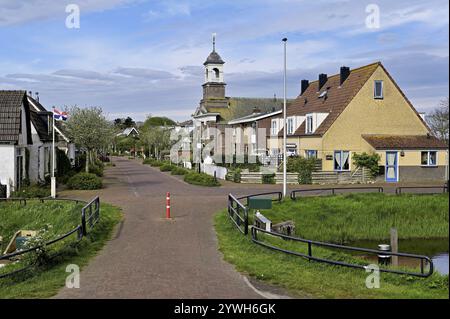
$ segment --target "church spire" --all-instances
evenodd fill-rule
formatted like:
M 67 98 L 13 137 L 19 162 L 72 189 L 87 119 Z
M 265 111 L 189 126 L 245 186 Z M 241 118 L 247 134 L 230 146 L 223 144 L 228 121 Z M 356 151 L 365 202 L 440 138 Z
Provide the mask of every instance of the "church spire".
M 213 52 L 215 52 L 216 38 L 217 34 L 215 33 L 213 33 L 212 36 Z

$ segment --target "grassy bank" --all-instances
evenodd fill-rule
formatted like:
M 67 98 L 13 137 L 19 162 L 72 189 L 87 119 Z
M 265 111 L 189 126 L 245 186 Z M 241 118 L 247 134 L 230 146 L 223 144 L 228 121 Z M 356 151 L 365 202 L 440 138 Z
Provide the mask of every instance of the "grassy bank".
M 82 268 L 86 265 L 91 258 L 96 255 L 110 238 L 115 225 L 121 220 L 122 216 L 119 208 L 103 203 L 101 203 L 101 219 L 88 236 L 81 241 L 76 248 L 65 247 L 63 255 L 54 259 L 47 265 L 26 273 L 13 277 L 0 280 L 0 298 L 47 298 L 53 296 L 64 286 L 67 275 L 66 266 L 70 264 L 75 264 Z M 15 204 L 0 204 L 1 234 L 9 236 L 18 229 L 39 230 L 49 224 L 53 226 L 48 230 L 55 235 L 61 234 L 71 229 L 79 223 L 80 211 L 80 206 L 72 203 L 60 202 L 49 202 L 42 204 L 30 200 L 26 206 L 21 208 Z
M 331 197 L 305 198 L 293 203 L 289 200 L 281 204 L 275 204 L 273 210 L 261 212 L 275 222 L 290 220 L 296 221 L 296 236 L 314 239 L 338 242 L 351 240 L 388 238 L 390 226 L 395 226 L 399 228 L 400 237 L 409 238 L 417 238 L 416 232 L 423 238 L 448 236 L 448 197 L 442 195 L 430 196 L 407 195 L 399 197 L 374 194 L 360 194 Z M 223 253 L 225 260 L 235 265 L 238 271 L 287 289 L 296 297 L 329 298 L 448 298 L 448 276 L 443 276 L 437 273 L 426 279 L 381 273 L 381 287 L 377 289 L 366 289 L 365 281 L 368 274 L 363 271 L 315 262 L 310 262 L 303 258 L 291 256 L 262 247 L 251 242 L 250 237 L 240 235 L 223 211 L 216 215 L 215 223 L 220 249 Z M 367 264 L 367 262 L 352 256 L 314 247 L 314 255 L 330 259 Z M 304 245 L 268 237 L 259 236 L 265 241 L 290 250 L 305 252 Z

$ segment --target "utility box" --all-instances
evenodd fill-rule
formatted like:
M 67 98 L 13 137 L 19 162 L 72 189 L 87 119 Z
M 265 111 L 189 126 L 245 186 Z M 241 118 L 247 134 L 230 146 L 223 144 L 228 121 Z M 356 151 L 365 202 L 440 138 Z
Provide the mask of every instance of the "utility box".
M 272 199 L 270 198 L 249 198 L 249 208 L 252 209 L 271 209 L 272 207 Z

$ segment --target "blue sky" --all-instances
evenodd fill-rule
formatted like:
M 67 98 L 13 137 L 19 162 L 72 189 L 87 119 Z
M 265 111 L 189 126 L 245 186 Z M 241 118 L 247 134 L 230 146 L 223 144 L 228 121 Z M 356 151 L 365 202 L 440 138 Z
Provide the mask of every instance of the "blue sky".
M 101 106 L 110 118 L 129 116 L 141 121 L 148 115 L 164 115 L 180 120 L 187 119 L 197 106 L 202 94 L 203 72 L 202 64 L 211 50 L 211 33 L 217 33 L 217 50 L 225 61 L 225 78 L 228 96 L 271 97 L 275 94 L 282 96 L 282 37 L 288 37 L 288 97 L 298 96 L 300 79 L 315 80 L 319 73 L 335 74 L 342 65 L 356 67 L 381 60 L 419 111 L 429 111 L 448 95 L 449 87 L 449 4 L 447 0 L 416 1 L 304 0 L 189 1 L 159 0 L 0 0 L 0 89 L 22 89 L 40 92 L 41 100 L 46 106 Z M 70 3 L 78 4 L 81 10 L 81 29 L 67 29 L 65 6 Z M 376 3 L 380 9 L 380 29 L 368 29 L 365 24 L 367 4 Z

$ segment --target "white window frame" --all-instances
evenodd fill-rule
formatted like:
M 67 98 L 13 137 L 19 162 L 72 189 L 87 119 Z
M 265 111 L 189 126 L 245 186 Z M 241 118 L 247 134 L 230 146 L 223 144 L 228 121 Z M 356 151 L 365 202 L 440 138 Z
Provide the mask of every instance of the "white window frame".
M 295 124 L 294 117 L 288 117 L 286 121 L 287 121 L 287 134 L 290 135 L 294 134 L 294 128 Z
M 422 167 L 437 167 L 438 165 L 438 151 L 436 150 L 421 150 L 420 157 L 420 159 L 421 163 L 420 163 Z M 427 164 L 422 164 L 422 153 L 427 153 Z M 430 164 L 430 157 L 431 159 L 430 153 L 435 153 L 435 164 Z
M 351 171 L 351 151 L 343 150 L 335 150 L 333 153 L 333 167 L 334 171 L 338 172 L 342 172 Z M 344 152 L 347 152 L 348 154 L 348 169 L 343 169 L 342 160 Z M 335 164 L 336 160 L 335 157 L 337 152 L 340 152 L 341 157 L 340 162 L 340 169 L 336 169 Z
M 314 131 L 314 122 L 313 115 L 308 115 L 306 118 L 306 134 L 312 134 Z M 309 125 L 309 120 L 311 121 L 311 125 Z
M 384 99 L 384 81 L 382 80 L 375 80 L 374 83 L 374 99 Z M 377 95 L 377 84 L 380 83 L 381 85 L 381 95 Z
M 318 157 L 318 152 L 317 150 L 313 150 L 309 149 L 310 150 L 305 150 L 305 157 L 309 159 L 309 158 L 313 158 L 317 159 Z M 315 156 L 313 157 L 310 156 L 310 152 L 314 152 L 315 154 Z
M 272 119 L 271 122 L 271 135 L 273 136 L 278 135 L 278 121 L 276 119 Z

